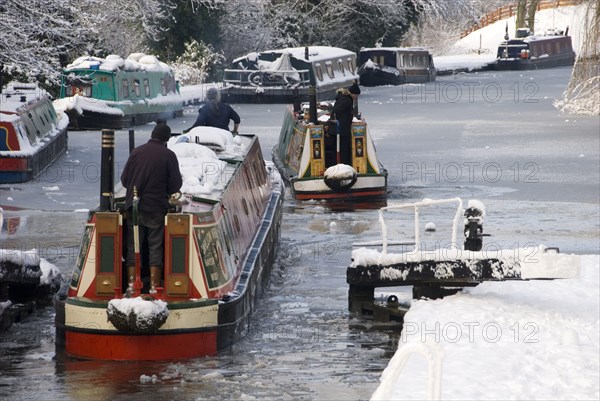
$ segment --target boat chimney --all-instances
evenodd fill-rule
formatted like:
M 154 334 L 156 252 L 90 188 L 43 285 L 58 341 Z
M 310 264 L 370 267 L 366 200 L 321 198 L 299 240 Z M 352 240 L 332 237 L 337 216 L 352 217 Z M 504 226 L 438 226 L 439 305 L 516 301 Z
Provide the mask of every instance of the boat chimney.
M 310 120 L 314 125 L 318 124 L 317 113 L 317 105 L 316 88 L 316 84 L 314 74 L 315 73 L 311 74 L 309 90 L 309 112 Z
M 3 85 L 3 70 L 4 66 L 3 63 L 0 62 L 0 94 L 2 93 Z
M 564 36 L 569 36 L 569 26 L 567 26 L 565 32 Z
M 307 60 L 308 62 L 309 58 L 309 47 L 307 46 L 305 46 L 305 60 Z
M 101 153 L 100 203 L 99 210 L 102 211 L 111 211 L 113 208 L 114 180 L 114 130 L 102 130 Z

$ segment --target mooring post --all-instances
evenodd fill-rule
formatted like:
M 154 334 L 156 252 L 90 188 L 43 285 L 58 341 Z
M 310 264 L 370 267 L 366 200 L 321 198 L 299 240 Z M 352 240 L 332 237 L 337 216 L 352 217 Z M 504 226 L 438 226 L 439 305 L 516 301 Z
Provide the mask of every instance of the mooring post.
M 103 130 L 102 131 L 101 156 L 101 165 L 100 202 L 99 211 L 109 211 L 113 209 L 114 179 L 114 130 Z
M 129 153 L 131 153 L 135 147 L 135 142 L 134 135 L 135 131 L 133 130 L 129 130 Z

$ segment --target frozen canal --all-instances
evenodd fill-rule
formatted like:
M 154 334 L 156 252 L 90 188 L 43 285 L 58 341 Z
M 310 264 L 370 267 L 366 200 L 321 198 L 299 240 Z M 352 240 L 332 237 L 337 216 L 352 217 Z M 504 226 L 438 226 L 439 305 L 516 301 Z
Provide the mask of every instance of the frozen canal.
M 38 311 L 33 318 L 0 334 L 0 400 L 95 400 L 306 399 L 367 400 L 378 385 L 379 376 L 395 350 L 398 333 L 385 329 L 367 330 L 364 322 L 348 316 L 345 274 L 353 242 L 378 239 L 377 210 L 332 210 L 320 203 L 296 202 L 286 197 L 280 255 L 267 292 L 254 317 L 250 335 L 217 357 L 176 362 L 144 363 L 78 361 L 55 355 L 52 308 Z M 542 243 L 569 253 L 598 254 L 600 225 L 600 120 L 596 117 L 560 115 L 551 103 L 563 93 L 570 75 L 570 68 L 524 72 L 490 72 L 443 77 L 431 84 L 363 89 L 359 105 L 373 132 L 380 159 L 390 173 L 389 203 L 453 197 L 481 200 L 488 207 L 484 230 L 492 235 L 484 243 L 510 248 Z M 0 204 L 5 210 L 5 223 L 0 239 L 0 248 L 39 249 L 40 255 L 59 267 L 67 278 L 71 275 L 87 210 L 98 204 L 100 132 L 70 132 L 68 153 L 33 183 L 1 187 Z M 258 132 L 266 160 L 277 141 L 284 105 L 235 105 L 242 118 L 241 132 Z M 117 138 L 117 175 L 128 154 L 127 131 L 119 131 Z M 170 123 L 176 133 L 190 126 L 196 117 L 195 109 L 188 109 L 183 117 Z M 146 142 L 152 126 L 136 127 L 136 143 Z M 446 217 L 435 213 L 423 216 L 437 222 Z

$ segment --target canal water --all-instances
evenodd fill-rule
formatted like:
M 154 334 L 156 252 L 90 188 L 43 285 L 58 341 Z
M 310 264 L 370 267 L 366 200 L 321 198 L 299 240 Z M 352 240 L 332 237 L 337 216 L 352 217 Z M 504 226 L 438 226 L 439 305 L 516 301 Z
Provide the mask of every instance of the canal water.
M 379 239 L 377 208 L 332 208 L 320 202 L 296 202 L 286 192 L 280 249 L 268 288 L 253 316 L 248 336 L 217 356 L 183 361 L 139 362 L 107 362 L 74 360 L 55 351 L 52 308 L 39 309 L 33 315 L 0 334 L 0 400 L 316 400 L 366 400 L 377 387 L 382 372 L 402 339 L 397 327 L 376 324 L 351 316 L 347 310 L 346 270 L 354 243 Z M 380 160 L 390 172 L 388 204 L 451 197 L 481 200 L 487 208 L 484 230 L 493 235 L 484 241 L 491 247 L 521 247 L 530 244 L 557 246 L 566 253 L 599 254 L 600 200 L 598 118 L 560 116 L 551 102 L 560 96 L 570 76 L 569 67 L 545 71 L 466 74 L 440 78 L 433 84 L 396 87 L 364 88 L 359 103 L 376 141 Z M 69 278 L 76 257 L 87 210 L 95 207 L 98 202 L 100 132 L 70 132 L 68 153 L 32 183 L 1 187 L 0 204 L 5 210 L 5 221 L 0 238 L 0 248 L 35 249 Z M 258 133 L 266 160 L 278 137 L 285 105 L 235 105 L 242 118 L 241 131 Z M 423 211 L 422 222 L 434 222 L 439 231 L 426 239 L 435 244 L 446 245 L 451 209 Z M 395 217 L 390 225 L 392 233 L 405 241 L 412 236 L 412 216 Z M 117 136 L 117 175 L 128 154 L 127 131 L 118 131 Z M 197 111 L 188 108 L 184 116 L 170 123 L 175 133 L 191 126 Z M 377 291 L 382 297 L 393 291 L 403 301 L 410 302 L 410 287 Z M 136 127 L 135 139 L 138 144 L 146 141 L 152 126 Z

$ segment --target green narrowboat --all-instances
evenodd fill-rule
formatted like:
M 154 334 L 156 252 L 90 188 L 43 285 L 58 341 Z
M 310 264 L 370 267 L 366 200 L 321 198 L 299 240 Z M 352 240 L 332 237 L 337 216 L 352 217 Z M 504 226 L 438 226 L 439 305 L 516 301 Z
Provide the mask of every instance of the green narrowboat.
M 55 107 L 69 115 L 69 128 L 78 130 L 109 129 L 119 129 L 148 123 L 160 119 L 165 120 L 183 115 L 183 102 L 172 69 L 154 56 L 141 53 L 133 53 L 126 60 L 116 54 L 101 58 L 87 56 L 78 58 L 64 69 L 61 81 L 60 99 L 55 101 Z

